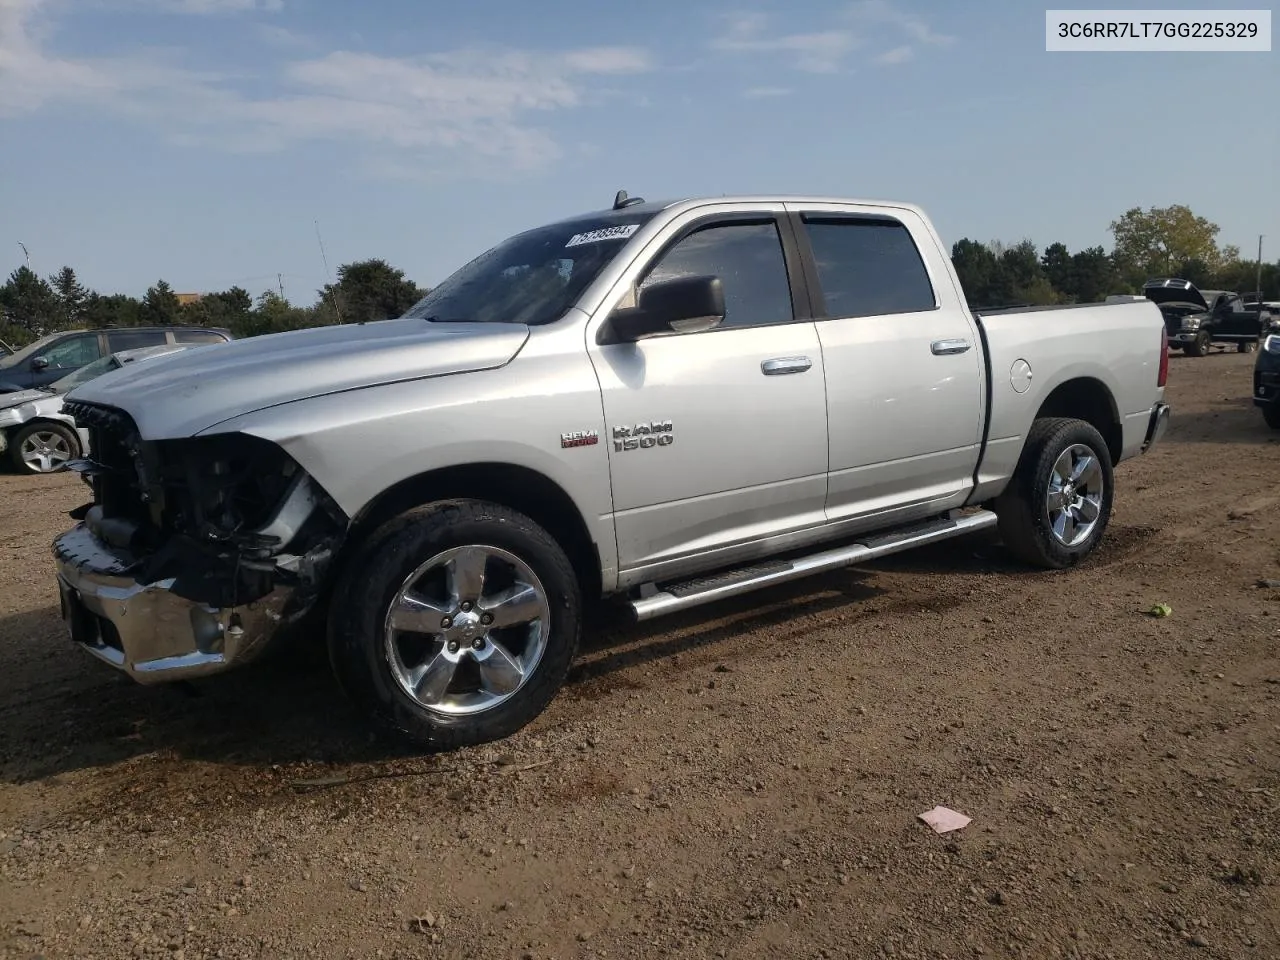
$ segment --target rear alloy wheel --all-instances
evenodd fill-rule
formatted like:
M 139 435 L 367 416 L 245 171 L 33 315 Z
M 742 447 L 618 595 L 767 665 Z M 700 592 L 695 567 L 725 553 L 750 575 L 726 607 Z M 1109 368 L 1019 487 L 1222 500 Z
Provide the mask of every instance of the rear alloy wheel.
M 1188 355 L 1196 357 L 1202 357 L 1207 355 L 1210 345 L 1210 339 L 1208 331 L 1200 331 L 1196 335 L 1194 340 L 1186 345 L 1185 351 Z
M 550 535 L 526 516 L 496 504 L 464 500 L 435 503 L 406 513 L 375 531 L 348 563 L 332 598 L 330 628 L 330 658 L 345 690 L 379 726 L 428 746 L 450 748 L 500 739 L 525 726 L 546 707 L 565 680 L 579 639 L 581 600 L 577 578 L 566 555 Z
M 1072 419 L 1045 418 L 1034 422 L 1015 475 L 996 503 L 1001 536 L 1009 550 L 1023 561 L 1039 567 L 1058 569 L 1076 564 L 1096 548 L 1110 519 L 1113 494 L 1113 474 L 1110 454 L 1101 434 L 1088 422 Z
M 79 439 L 73 430 L 63 425 L 54 423 L 34 423 L 19 431 L 13 439 L 11 450 L 11 458 L 16 469 L 23 473 L 42 474 L 58 472 L 64 469 L 69 461 L 78 457 L 80 453 Z
M 1258 344 L 1256 340 L 1240 342 L 1237 346 L 1237 353 L 1252 353 L 1256 351 Z

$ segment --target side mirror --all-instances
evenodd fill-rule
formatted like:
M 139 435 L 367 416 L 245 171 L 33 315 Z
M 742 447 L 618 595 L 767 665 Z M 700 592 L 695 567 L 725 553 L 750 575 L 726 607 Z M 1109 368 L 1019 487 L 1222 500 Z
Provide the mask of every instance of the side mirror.
M 43 371 L 49 367 L 49 360 L 43 356 L 32 358 L 31 365 L 31 369 L 36 372 Z
M 682 332 L 700 332 L 713 329 L 722 322 L 726 314 L 722 280 L 717 276 L 691 276 L 655 283 L 643 289 L 635 307 L 618 309 L 612 313 L 601 332 L 601 344 L 631 342 L 647 337 Z

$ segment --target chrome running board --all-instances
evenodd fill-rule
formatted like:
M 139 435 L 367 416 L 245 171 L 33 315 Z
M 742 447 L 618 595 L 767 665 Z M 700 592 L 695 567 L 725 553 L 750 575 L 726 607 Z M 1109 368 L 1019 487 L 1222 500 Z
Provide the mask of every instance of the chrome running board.
M 908 550 L 917 547 L 993 527 L 997 521 L 996 514 L 985 509 L 958 517 L 938 519 L 860 538 L 857 542 L 791 560 L 772 560 L 695 579 L 676 582 L 642 591 L 642 596 L 628 601 L 636 621 L 643 621 L 816 574 Z

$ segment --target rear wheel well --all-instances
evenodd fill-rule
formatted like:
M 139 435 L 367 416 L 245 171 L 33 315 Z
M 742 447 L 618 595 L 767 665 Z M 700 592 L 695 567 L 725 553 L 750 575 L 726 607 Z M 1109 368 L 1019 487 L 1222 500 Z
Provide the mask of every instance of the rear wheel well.
M 1084 377 L 1066 381 L 1055 388 L 1044 401 L 1036 415 L 1036 419 L 1047 418 L 1070 418 L 1082 420 L 1092 425 L 1105 440 L 1113 463 L 1118 462 L 1123 451 L 1123 432 L 1114 399 L 1106 386 L 1097 379 Z
M 473 499 L 496 503 L 523 513 L 548 532 L 566 552 L 579 579 L 584 597 L 600 596 L 602 589 L 599 553 L 574 502 L 560 486 L 543 474 L 528 468 L 503 463 L 478 463 L 441 469 L 405 479 L 386 490 L 361 510 L 354 520 L 347 550 L 349 556 L 351 544 L 363 539 L 388 520 L 416 506 L 447 499 Z

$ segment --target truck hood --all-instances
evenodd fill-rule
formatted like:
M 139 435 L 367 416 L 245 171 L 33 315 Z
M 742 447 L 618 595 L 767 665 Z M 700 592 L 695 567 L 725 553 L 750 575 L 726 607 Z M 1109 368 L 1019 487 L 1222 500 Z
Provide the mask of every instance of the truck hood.
M 66 399 L 109 405 L 130 413 L 143 439 L 169 439 L 191 436 L 233 417 L 292 401 L 395 382 L 502 367 L 514 357 L 529 337 L 527 326 L 513 323 L 437 323 L 419 319 L 401 319 L 313 328 L 230 341 L 166 355 L 102 375 L 71 390 Z
M 5 393 L 0 393 L 0 410 L 7 409 L 52 396 L 53 395 L 45 391 L 27 389 Z
M 1168 305 L 1177 304 L 1195 307 L 1206 312 L 1209 308 L 1208 302 L 1198 288 L 1189 281 L 1180 279 L 1162 279 L 1150 281 L 1144 286 L 1144 296 L 1158 305 Z

